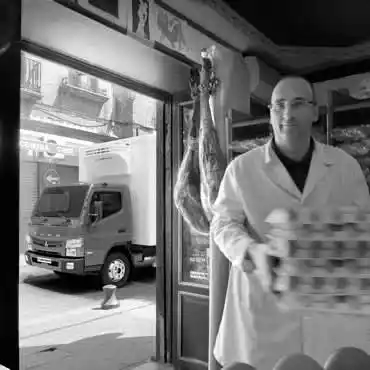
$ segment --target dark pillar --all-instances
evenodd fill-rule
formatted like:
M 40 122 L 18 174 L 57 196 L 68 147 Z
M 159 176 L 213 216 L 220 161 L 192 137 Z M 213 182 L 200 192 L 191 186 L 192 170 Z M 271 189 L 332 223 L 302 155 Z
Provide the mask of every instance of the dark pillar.
M 1 239 L 0 297 L 0 364 L 14 370 L 19 369 L 18 313 L 18 295 L 19 253 L 18 238 L 19 230 L 19 167 L 18 144 L 20 108 L 20 48 L 19 44 L 21 24 L 21 0 L 0 0 L 0 87 L 1 91 L 0 100 L 0 163 L 1 203 Z

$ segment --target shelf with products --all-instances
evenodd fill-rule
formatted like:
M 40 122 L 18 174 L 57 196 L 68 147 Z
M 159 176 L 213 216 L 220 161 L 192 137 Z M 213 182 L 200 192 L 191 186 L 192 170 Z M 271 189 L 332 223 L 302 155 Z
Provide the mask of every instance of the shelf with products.
M 334 111 L 333 116 L 333 128 L 331 132 L 331 141 L 333 145 L 342 149 L 357 159 L 365 175 L 369 187 L 370 189 L 370 108 L 364 107 L 363 108 L 353 109 L 346 111 Z

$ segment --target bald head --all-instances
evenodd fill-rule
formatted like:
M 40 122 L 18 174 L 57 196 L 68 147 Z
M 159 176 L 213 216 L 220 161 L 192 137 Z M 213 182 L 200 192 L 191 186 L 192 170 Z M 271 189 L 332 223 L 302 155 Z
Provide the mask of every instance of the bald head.
M 315 97 L 313 85 L 309 81 L 302 77 L 298 76 L 285 76 L 277 83 L 273 91 L 271 100 L 272 102 L 282 95 L 286 95 L 287 94 L 291 95 L 295 95 L 295 98 L 300 97 L 310 101 L 315 101 Z M 292 92 L 289 94 L 290 90 Z
M 314 100 L 315 99 L 312 85 L 304 78 L 297 76 L 287 76 L 280 80 L 274 88 L 271 99 L 270 112 L 270 122 L 273 129 L 275 144 L 287 155 L 294 159 L 299 160 L 306 153 L 309 148 L 313 122 L 317 121 L 318 117 L 318 109 Z

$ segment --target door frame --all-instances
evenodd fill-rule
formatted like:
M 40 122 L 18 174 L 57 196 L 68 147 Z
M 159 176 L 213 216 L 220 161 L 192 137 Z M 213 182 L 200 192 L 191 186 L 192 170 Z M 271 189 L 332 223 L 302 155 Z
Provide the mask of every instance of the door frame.
M 164 104 L 158 104 L 157 115 L 157 220 L 157 253 L 156 290 L 156 347 L 155 360 L 161 362 L 171 362 L 173 356 L 171 351 L 172 335 L 172 286 L 170 277 L 172 276 L 172 211 L 173 207 L 172 192 L 173 163 L 172 158 L 172 115 L 173 95 L 163 90 L 140 83 L 95 65 L 90 65 L 84 61 L 24 39 L 21 43 L 21 50 L 60 64 L 94 76 L 135 91 L 139 93 L 158 100 Z
M 172 361 L 176 369 L 193 370 L 203 370 L 207 367 L 207 363 L 194 357 L 186 357 L 183 353 L 183 347 L 185 342 L 185 338 L 190 339 L 190 330 L 188 334 L 183 326 L 184 317 L 189 314 L 188 310 L 191 305 L 193 309 L 200 310 L 208 317 L 208 304 L 209 286 L 196 283 L 182 281 L 183 245 L 182 237 L 183 233 L 183 219 L 175 207 L 173 206 L 172 228 L 173 232 L 172 237 L 172 307 L 173 311 L 172 324 L 172 350 L 173 356 Z M 172 146 L 173 184 L 175 184 L 177 177 L 177 173 L 183 157 L 183 133 L 184 117 L 183 112 L 184 108 L 189 107 L 193 104 L 189 90 L 175 96 L 173 105 Z M 208 329 L 207 331 L 207 351 L 208 349 Z M 191 338 L 191 340 L 195 340 L 196 344 L 196 338 Z M 197 343 L 202 346 L 204 343 Z M 189 304 L 185 307 L 185 302 Z

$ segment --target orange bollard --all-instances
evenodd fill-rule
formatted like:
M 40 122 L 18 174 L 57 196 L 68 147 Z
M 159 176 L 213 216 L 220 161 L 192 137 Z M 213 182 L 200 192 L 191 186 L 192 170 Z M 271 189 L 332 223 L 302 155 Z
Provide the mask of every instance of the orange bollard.
M 106 310 L 107 309 L 111 309 L 116 308 L 120 306 L 120 303 L 118 299 L 117 301 L 116 294 L 116 288 L 118 288 L 114 285 L 104 285 L 103 288 L 105 296 L 103 301 L 101 305 L 101 308 Z

